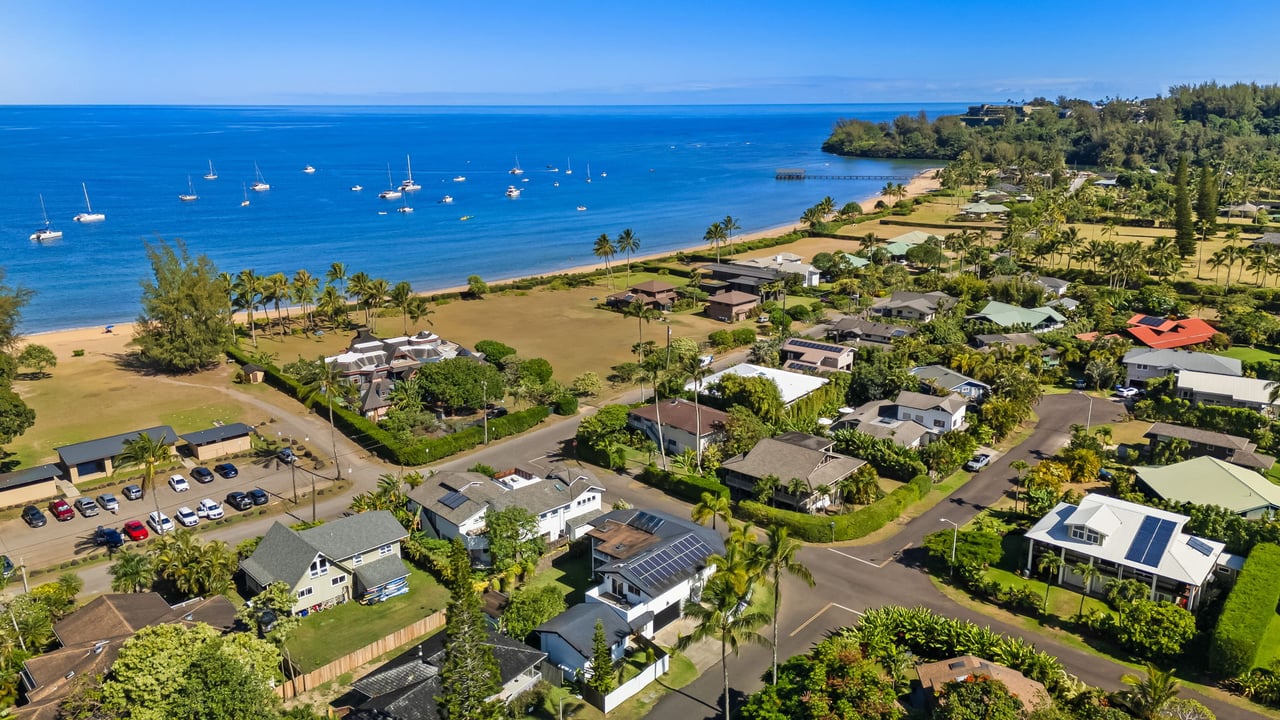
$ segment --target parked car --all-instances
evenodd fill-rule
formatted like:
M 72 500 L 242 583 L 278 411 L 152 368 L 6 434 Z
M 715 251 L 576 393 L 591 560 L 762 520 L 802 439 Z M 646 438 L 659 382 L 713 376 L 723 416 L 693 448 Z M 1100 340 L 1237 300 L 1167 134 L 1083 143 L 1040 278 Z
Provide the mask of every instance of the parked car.
M 253 506 L 253 502 L 249 498 L 244 492 L 236 491 L 228 493 L 224 501 L 228 505 L 240 511 L 244 511 Z
M 964 469 L 971 472 L 979 472 L 989 464 L 992 457 L 990 454 L 982 453 L 974 456 L 964 465 Z
M 111 493 L 103 493 L 96 498 L 98 505 L 105 510 L 114 513 L 119 509 L 119 503 L 115 496 Z
M 121 533 L 113 528 L 98 526 L 92 538 L 93 544 L 97 547 L 105 547 L 109 550 L 113 550 L 121 547 L 124 543 Z
M 197 516 L 203 518 L 210 520 L 214 520 L 224 517 L 224 512 L 222 506 L 218 502 L 208 498 L 201 500 L 196 509 Z
M 123 527 L 123 532 L 131 541 L 141 541 L 149 538 L 149 532 L 142 522 L 135 520 L 130 520 L 125 523 Z
M 1119 398 L 1127 399 L 1136 397 L 1140 394 L 1140 390 L 1137 388 L 1129 386 L 1117 387 L 1115 393 Z
M 291 464 L 296 462 L 298 458 L 291 448 L 286 447 L 279 450 L 276 454 L 277 459 L 284 463 Z
M 0 573 L 7 578 L 13 575 L 16 569 L 8 555 L 0 555 Z
M 255 488 L 247 492 L 248 499 L 249 498 L 254 506 L 265 505 L 270 501 L 270 497 L 266 491 L 260 488 Z
M 163 534 L 174 531 L 175 527 L 173 521 L 161 511 L 154 511 L 148 514 L 147 525 L 157 534 Z
M 491 420 L 506 416 L 509 412 L 507 408 L 499 405 L 486 411 L 487 418 Z
M 122 495 L 127 499 L 131 501 L 140 500 L 143 496 L 143 492 L 139 485 L 131 484 L 122 488 Z
M 48 507 L 51 514 L 59 521 L 67 521 L 75 518 L 75 512 L 69 503 L 62 499 L 56 499 L 51 501 Z
M 189 483 L 185 477 L 176 473 L 170 477 L 168 481 L 169 486 L 176 492 L 184 492 L 190 489 Z
M 179 524 L 185 527 L 192 527 L 198 524 L 198 516 L 191 508 L 184 506 L 178 509 L 175 514 L 175 518 Z
M 208 483 L 214 481 L 214 475 L 208 468 L 201 466 L 195 468 L 190 472 L 193 479 L 200 483 Z
M 43 527 L 47 522 L 47 517 L 35 506 L 28 505 L 23 508 L 21 514 L 22 519 L 32 528 L 36 528 Z
M 100 508 L 92 498 L 86 497 L 79 497 L 74 502 L 74 506 L 85 518 L 97 516 L 100 512 Z
M 239 471 L 233 463 L 222 463 L 214 466 L 214 471 L 219 475 L 225 479 L 229 479 L 237 477 Z

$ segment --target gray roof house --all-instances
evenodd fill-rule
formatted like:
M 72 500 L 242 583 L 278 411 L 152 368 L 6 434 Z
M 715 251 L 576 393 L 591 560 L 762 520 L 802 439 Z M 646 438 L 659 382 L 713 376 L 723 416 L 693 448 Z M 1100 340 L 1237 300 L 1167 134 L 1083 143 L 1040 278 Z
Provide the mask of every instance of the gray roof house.
M 841 416 L 832 426 L 832 430 L 850 429 L 880 439 L 890 439 L 896 444 L 909 448 L 918 447 L 936 435 L 932 429 L 911 419 L 902 420 L 898 419 L 898 409 L 895 403 L 889 400 L 869 402 Z
M 1144 347 L 1136 347 L 1125 353 L 1123 360 L 1129 382 L 1144 382 L 1184 370 L 1238 377 L 1242 376 L 1242 362 L 1237 359 L 1215 354 L 1177 349 L 1156 349 Z
M 885 317 L 898 318 L 926 322 L 933 319 L 936 314 L 949 308 L 956 303 L 956 299 L 942 292 L 937 291 L 926 293 L 899 291 L 893 293 L 889 298 L 880 300 L 873 305 L 871 310 Z
M 1257 444 L 1246 438 L 1197 428 L 1185 427 L 1161 422 L 1157 422 L 1142 436 L 1150 441 L 1149 449 L 1154 451 L 1158 445 L 1180 439 L 1188 443 L 1191 456 L 1208 456 L 1265 473 L 1275 464 L 1275 457 L 1257 452 Z
M 883 323 L 856 316 L 844 316 L 830 323 L 827 333 L 827 338 L 839 342 L 870 343 L 883 346 L 891 344 L 895 338 L 911 336 L 918 329 L 910 326 L 902 326 Z
M 218 425 L 202 430 L 181 435 L 181 439 L 186 443 L 188 453 L 201 462 L 223 456 L 251 450 L 252 446 L 251 439 L 254 429 L 247 424 L 237 422 Z
M 55 448 L 62 465 L 67 471 L 68 481 L 76 482 L 112 474 L 115 470 L 114 463 L 115 459 L 124 452 L 126 442 L 135 439 L 141 434 L 145 434 L 153 440 L 171 446 L 179 439 L 178 434 L 169 425 L 162 425 Z
M 60 494 L 56 480 L 62 477 L 62 468 L 55 464 L 43 464 L 13 471 L 8 473 L 0 474 L 0 506 L 14 506 L 33 503 Z
M 748 452 L 726 460 L 722 464 L 720 470 L 726 484 L 734 495 L 740 498 L 754 499 L 759 495 L 758 484 L 762 479 L 772 476 L 779 478 L 780 486 L 772 492 L 771 498 L 802 512 L 815 512 L 831 504 L 830 490 L 822 491 L 823 487 L 832 488 L 841 480 L 853 474 L 866 461 L 833 452 L 834 441 L 829 438 L 819 437 L 800 432 L 788 432 L 773 438 L 763 438 Z M 806 490 L 798 494 L 790 491 L 787 486 L 796 479 L 804 480 Z
M 990 386 L 987 384 L 940 365 L 930 365 L 917 367 L 911 370 L 911 374 L 920 380 L 922 390 L 929 390 L 935 388 L 945 391 L 957 393 L 967 398 L 972 402 L 981 401 L 990 391 Z
M 283 582 L 293 588 L 296 599 L 294 613 L 313 607 L 341 603 L 354 598 L 366 601 L 381 599 L 380 595 L 401 592 L 409 572 L 400 555 L 400 542 L 409 534 L 389 511 L 371 511 L 349 516 L 301 531 L 295 531 L 279 522 L 274 523 L 251 556 L 240 562 L 250 592 L 257 593 L 273 582 Z
M 537 627 L 533 632 L 542 651 L 547 654 L 547 660 L 564 670 L 569 679 L 576 679 L 577 674 L 588 666 L 593 655 L 595 626 L 598 621 L 602 624 L 614 661 L 622 660 L 630 637 L 636 632 L 621 615 L 605 604 L 584 602 L 570 607 L 558 615 Z

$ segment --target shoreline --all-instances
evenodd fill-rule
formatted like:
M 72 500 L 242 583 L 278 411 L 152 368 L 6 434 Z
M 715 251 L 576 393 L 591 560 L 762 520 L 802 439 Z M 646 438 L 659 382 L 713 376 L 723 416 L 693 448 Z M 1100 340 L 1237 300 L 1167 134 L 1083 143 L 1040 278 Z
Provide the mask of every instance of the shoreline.
M 69 355 L 75 350 L 106 352 L 124 352 L 132 339 L 136 320 L 83 327 L 48 330 L 22 334 L 22 339 L 51 347 L 57 355 Z M 489 284 L 501 284 L 532 278 L 593 272 L 606 266 L 602 261 L 549 271 L 523 274 L 484 280 Z M 939 186 L 936 176 L 939 167 L 921 169 L 905 184 L 908 199 L 926 194 Z M 800 222 L 789 222 L 756 231 L 734 236 L 734 243 L 748 242 L 762 238 L 782 235 L 804 227 Z M 636 255 L 630 258 L 630 262 L 641 262 L 706 249 L 705 242 L 661 251 Z M 427 297 L 467 291 L 467 284 L 416 291 L 416 295 Z M 892 205 L 892 200 L 879 194 L 857 201 L 865 210 L 870 211 L 879 200 Z M 240 312 L 233 315 L 237 321 L 247 321 L 247 313 Z M 610 264 L 628 261 L 624 256 L 616 256 Z M 104 331 L 107 326 L 113 327 L 111 332 Z

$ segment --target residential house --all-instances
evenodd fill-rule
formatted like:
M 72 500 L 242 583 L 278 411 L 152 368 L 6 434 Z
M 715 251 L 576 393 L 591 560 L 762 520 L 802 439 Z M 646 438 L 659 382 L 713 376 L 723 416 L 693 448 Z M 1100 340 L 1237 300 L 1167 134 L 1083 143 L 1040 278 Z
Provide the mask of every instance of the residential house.
M 886 243 L 901 243 L 908 246 L 914 246 L 926 243 L 931 240 L 941 243 L 943 238 L 940 235 L 919 230 L 913 230 L 888 239 Z
M 855 270 L 864 268 L 870 265 L 870 260 L 863 256 L 843 251 L 836 251 L 833 255 L 842 263 L 846 264 L 850 268 Z
M 725 322 L 737 322 L 748 318 L 760 305 L 760 297 L 755 294 L 734 290 L 725 290 L 708 297 L 706 311 L 707 317 Z
M 746 363 L 742 363 L 705 377 L 700 384 L 701 392 L 705 395 L 715 395 L 717 382 L 726 375 L 735 375 L 743 377 L 763 377 L 769 379 L 778 387 L 784 406 L 790 406 L 799 400 L 810 395 L 828 383 L 827 379 L 807 374 L 772 368 Z M 692 392 L 698 387 L 698 383 L 691 381 L 684 386 L 684 390 Z
M 701 267 L 708 275 L 702 282 L 701 288 L 708 293 L 717 294 L 722 291 L 738 291 L 761 297 L 771 293 L 766 288 L 785 281 L 786 274 L 772 268 L 751 266 L 732 263 L 712 263 Z
M 967 402 L 966 398 L 956 393 L 952 393 L 942 396 L 906 391 L 901 391 L 895 400 L 898 419 L 902 421 L 911 420 L 930 429 L 934 433 L 939 433 L 962 429 L 965 425 Z
M 1046 306 L 1029 309 L 993 300 L 988 302 L 981 310 L 969 317 L 969 319 L 984 322 L 988 322 L 1003 328 L 1018 327 L 1028 327 L 1034 332 L 1042 332 L 1058 328 L 1066 322 L 1066 318 L 1053 308 Z
M 882 346 L 891 344 L 895 338 L 907 337 L 915 333 L 917 328 L 909 326 L 902 326 L 876 322 L 862 317 L 852 316 L 843 316 L 831 322 L 827 331 L 827 339 L 839 342 L 852 342 L 858 344 L 869 343 Z
M 63 471 L 58 464 L 43 464 L 0 474 L 0 506 L 9 507 L 36 503 L 42 500 L 58 496 L 61 492 L 57 483 L 63 476 Z
M 1021 703 L 1026 714 L 1052 704 L 1050 696 L 1042 683 L 1028 678 L 1020 672 L 994 662 L 971 655 L 967 655 L 918 665 L 916 670 L 923 698 L 922 707 L 936 707 L 939 702 L 939 691 L 949 682 L 960 682 L 976 677 L 984 677 L 1001 682 Z
M 1028 539 L 1027 568 L 1036 567 L 1036 556 L 1044 552 L 1054 552 L 1063 560 L 1056 583 L 1090 594 L 1102 594 L 1110 582 L 1119 579 L 1135 579 L 1150 587 L 1149 599 L 1174 602 L 1194 611 L 1205 588 L 1218 575 L 1232 577 L 1237 559 L 1224 551 L 1224 543 L 1184 533 L 1187 516 L 1092 493 L 1085 496 L 1078 505 L 1060 503 L 1036 523 L 1024 536 Z M 1073 568 L 1078 563 L 1092 564 L 1102 575 L 1087 582 Z
M 431 476 L 424 483 L 408 492 L 409 508 L 420 515 L 421 527 L 430 536 L 442 539 L 461 538 L 478 561 L 487 562 L 489 542 L 485 517 L 490 510 L 499 511 L 514 507 L 521 507 L 537 518 L 540 535 L 549 543 L 576 539 L 574 520 L 599 513 L 604 487 L 588 474 L 565 466 L 556 468 L 544 479 L 531 469 L 513 468 L 502 471 L 492 478 L 476 472 L 441 471 Z
M 94 440 L 72 444 L 55 448 L 68 481 L 72 483 L 109 476 L 115 472 L 119 456 L 124 453 L 127 442 L 138 438 L 140 434 L 145 434 L 153 441 L 172 447 L 180 437 L 170 426 L 163 425 L 124 433 Z
M 980 349 L 988 349 L 999 345 L 1037 347 L 1043 345 L 1042 341 L 1033 333 L 1001 333 L 976 335 L 973 339 L 976 346 Z
M 930 392 L 935 389 L 947 392 L 957 393 L 965 397 L 972 403 L 976 403 L 985 398 L 991 389 L 989 385 L 941 365 L 930 365 L 913 368 L 910 373 L 921 382 L 921 391 Z
M 788 275 L 800 276 L 803 287 L 816 287 L 820 282 L 820 272 L 810 264 L 804 262 L 802 257 L 793 253 L 782 252 L 773 256 L 729 261 L 731 265 L 770 269 Z
M 1054 297 L 1061 298 L 1065 296 L 1070 284 L 1069 280 L 1040 275 L 1035 277 L 1034 283 L 1044 288 L 1045 292 Z
M 1221 459 L 1236 465 L 1253 469 L 1264 473 L 1275 464 L 1275 457 L 1257 452 L 1257 444 L 1246 438 L 1197 428 L 1192 428 L 1159 422 L 1153 424 L 1143 437 L 1149 440 L 1149 450 L 1154 453 L 1158 445 L 1178 439 L 1186 441 L 1192 456 L 1207 456 Z
M 709 560 L 712 555 L 722 555 L 726 549 L 719 533 L 688 520 L 654 510 L 625 509 L 612 511 L 601 516 L 587 535 L 591 546 L 592 576 L 600 582 L 586 591 L 585 601 L 607 605 L 624 618 L 630 627 L 647 638 L 682 617 L 685 603 L 698 601 L 703 587 L 716 568 Z
M 292 589 L 296 600 L 292 611 L 298 613 L 342 603 L 354 598 L 366 602 L 404 592 L 409 571 L 401 558 L 400 543 L 409 534 L 389 511 L 370 511 L 352 515 L 298 532 L 277 521 L 271 526 L 251 556 L 240 561 L 249 593 L 256 594 L 273 582 L 283 582 Z
M 179 436 L 185 442 L 189 452 L 197 461 L 203 462 L 225 456 L 252 450 L 251 437 L 254 428 L 239 422 L 219 425 L 203 430 Z
M 100 595 L 56 623 L 52 628 L 59 647 L 35 656 L 23 662 L 19 675 L 25 703 L 16 714 L 21 717 L 53 717 L 58 705 L 86 679 L 105 673 L 114 662 L 122 645 L 144 627 L 167 624 L 193 625 L 202 622 L 224 633 L 232 631 L 236 624 L 236 607 L 225 597 L 198 598 L 171 606 L 157 592 Z
M 681 399 L 662 400 L 660 407 L 654 404 L 644 405 L 631 410 L 628 417 L 628 425 L 656 443 L 663 443 L 668 454 L 678 455 L 688 450 L 696 452 L 705 451 L 709 445 L 723 441 L 727 415 L 721 410 Z
M 830 426 L 832 430 L 850 429 L 880 439 L 888 439 L 903 447 L 910 448 L 917 448 L 935 439 L 939 433 L 933 429 L 910 419 L 899 419 L 897 405 L 891 400 L 870 401 L 855 409 L 843 408 L 846 412 Z
M 779 352 L 783 367 L 790 370 L 826 372 L 835 371 L 848 371 L 852 366 L 856 352 L 853 347 L 794 337 L 788 339 L 781 345 Z
M 606 604 L 595 602 L 583 602 L 569 607 L 558 615 L 538 626 L 533 632 L 539 647 L 546 655 L 548 661 L 561 669 L 568 680 L 576 681 L 580 673 L 589 666 L 593 656 L 595 627 L 598 622 L 602 624 L 613 662 L 618 662 L 623 658 L 630 638 L 637 632 L 622 615 Z
M 719 472 L 735 497 L 753 499 L 760 495 L 759 483 L 766 477 L 778 478 L 778 486 L 767 498 L 771 504 L 780 503 L 802 512 L 815 512 L 828 506 L 835 488 L 839 482 L 852 475 L 866 461 L 833 452 L 834 440 L 799 432 L 788 432 L 773 438 L 761 439 L 749 452 L 724 460 Z M 804 489 L 798 492 L 794 483 L 798 480 Z
M 1184 370 L 1238 377 L 1242 376 L 1242 364 L 1240 360 L 1220 355 L 1176 349 L 1157 349 L 1142 347 L 1129 350 L 1124 356 L 1122 362 L 1125 367 L 1129 384 L 1145 383 L 1149 380 L 1162 377 Z
M 956 299 L 940 291 L 924 293 L 899 291 L 893 293 L 889 298 L 878 301 L 870 308 L 874 312 L 885 317 L 927 322 L 931 320 L 940 312 L 955 305 Z
M 1213 326 L 1198 318 L 1189 318 L 1178 320 L 1150 316 L 1139 313 L 1132 316 L 1128 321 L 1127 331 L 1137 342 L 1152 348 L 1162 349 L 1184 347 L 1206 343 L 1218 332 Z
M 443 693 L 441 672 L 444 665 L 448 636 L 443 630 L 368 673 L 353 684 L 356 699 L 350 713 L 345 716 L 350 720 L 444 720 L 445 714 L 439 706 L 439 699 Z M 546 654 L 489 629 L 485 643 L 490 647 L 498 668 L 500 690 L 488 699 L 507 703 L 535 686 L 542 678 L 539 668 Z
M 665 311 L 670 310 L 678 297 L 676 285 L 658 280 L 650 280 L 632 286 L 625 291 L 609 295 L 606 299 L 606 304 L 620 307 L 630 305 L 638 301 L 650 308 Z
M 1177 396 L 1199 404 L 1246 408 L 1266 413 L 1274 413 L 1276 403 L 1271 398 L 1272 382 L 1264 379 L 1239 377 L 1186 370 L 1177 372 L 1176 392 Z
M 1141 467 L 1136 469 L 1138 487 L 1149 495 L 1173 502 L 1220 506 L 1247 519 L 1259 519 L 1280 511 L 1280 487 L 1256 472 L 1213 457 L 1203 456 L 1165 466 Z
M 380 379 L 386 379 L 393 382 L 410 379 L 423 364 L 461 356 L 468 357 L 475 356 L 457 344 L 444 340 L 434 333 L 424 330 L 415 335 L 383 339 L 376 337 L 366 328 L 361 328 L 350 343 L 347 351 L 324 359 L 326 364 L 336 369 L 339 375 L 359 387 Z
M 367 419 L 373 422 L 379 422 L 386 417 L 393 405 L 392 394 L 394 383 L 390 378 L 380 377 L 359 386 L 358 407 L 361 414 Z

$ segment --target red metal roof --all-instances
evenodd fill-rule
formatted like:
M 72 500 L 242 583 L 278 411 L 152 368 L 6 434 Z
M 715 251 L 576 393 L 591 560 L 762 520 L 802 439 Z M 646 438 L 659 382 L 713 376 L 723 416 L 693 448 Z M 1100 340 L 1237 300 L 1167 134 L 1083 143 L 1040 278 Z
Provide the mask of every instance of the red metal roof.
M 1170 320 L 1138 314 L 1129 319 L 1128 331 L 1137 340 L 1148 347 L 1160 349 L 1177 348 L 1205 343 L 1219 331 L 1200 318 L 1190 318 L 1179 320 Z

